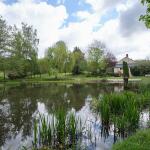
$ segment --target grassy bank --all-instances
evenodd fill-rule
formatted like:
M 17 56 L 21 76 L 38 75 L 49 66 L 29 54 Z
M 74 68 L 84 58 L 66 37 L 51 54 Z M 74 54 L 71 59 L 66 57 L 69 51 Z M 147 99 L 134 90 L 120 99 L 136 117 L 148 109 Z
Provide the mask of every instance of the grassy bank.
M 121 142 L 116 143 L 113 147 L 112 149 L 115 150 L 149 150 L 150 148 L 150 129 L 145 130 L 139 131 L 134 135 Z
M 56 79 L 54 76 L 50 76 L 47 74 L 42 74 L 41 76 L 37 75 L 33 77 L 29 76 L 24 79 L 9 80 L 7 77 L 5 81 L 3 79 L 3 75 L 4 74 L 0 73 L 0 82 L 1 84 L 5 83 L 7 85 L 18 85 L 26 83 L 26 84 L 31 83 L 49 83 L 53 82 L 76 83 L 81 83 L 98 82 L 104 81 L 113 82 L 111 81 L 118 82 L 120 80 L 122 80 L 122 77 L 110 77 L 106 76 L 106 77 L 95 76 L 91 76 L 87 74 L 78 75 L 74 75 L 67 73 L 68 74 L 63 73 L 59 74 Z M 150 77 L 134 77 L 129 80 L 131 81 L 135 79 L 141 79 L 142 81 L 143 82 L 148 83 L 146 82 L 150 82 Z
M 59 82 L 76 83 L 81 83 L 96 82 L 103 81 L 108 78 L 104 77 L 102 77 L 96 76 L 98 77 L 92 76 L 88 76 L 84 74 L 82 75 L 78 75 L 66 74 L 62 73 L 58 75 L 57 78 L 53 76 L 49 76 L 48 74 L 44 74 L 40 76 L 38 75 L 34 76 L 36 77 L 31 77 L 31 76 L 24 78 L 26 79 L 21 79 L 11 80 L 7 79 L 6 78 L 5 83 L 2 76 L 0 76 L 0 83 L 4 83 L 7 85 L 18 85 L 24 83 L 44 83 Z

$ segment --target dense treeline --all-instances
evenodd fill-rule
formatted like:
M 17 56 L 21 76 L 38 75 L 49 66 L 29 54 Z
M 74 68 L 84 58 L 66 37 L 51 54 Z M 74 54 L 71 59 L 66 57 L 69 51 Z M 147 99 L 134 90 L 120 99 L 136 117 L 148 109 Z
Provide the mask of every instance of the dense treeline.
M 69 49 L 68 50 L 66 43 L 62 41 L 58 41 L 52 46 L 48 48 L 45 53 L 45 57 L 41 59 L 38 59 L 38 48 L 39 40 L 37 36 L 37 31 L 33 27 L 23 23 L 21 28 L 17 28 L 16 26 L 8 26 L 5 20 L 0 16 L 0 71 L 4 73 L 4 78 L 9 77 L 10 79 L 23 78 L 30 75 L 32 76 L 36 74 L 40 74 L 48 73 L 49 75 L 53 75 L 57 78 L 58 73 L 65 73 L 80 74 L 86 71 L 92 74 L 97 75 L 103 75 L 108 69 L 110 73 L 112 70 L 107 68 L 112 68 L 115 64 L 116 60 L 115 56 L 111 53 L 107 51 L 105 45 L 99 41 L 93 41 L 88 47 L 87 54 L 83 53 L 79 47 L 75 47 L 72 53 Z

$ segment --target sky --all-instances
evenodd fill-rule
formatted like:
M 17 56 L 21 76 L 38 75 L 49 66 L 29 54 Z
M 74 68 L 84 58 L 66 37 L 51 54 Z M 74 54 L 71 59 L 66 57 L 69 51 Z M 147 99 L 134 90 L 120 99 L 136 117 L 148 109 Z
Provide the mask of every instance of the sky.
M 10 25 L 16 24 L 19 27 L 21 27 L 21 22 L 24 22 L 28 24 L 33 26 L 37 30 L 38 34 L 38 38 L 40 39 L 38 56 L 43 57 L 46 48 L 53 45 L 57 41 L 61 40 L 65 41 L 70 51 L 76 46 L 80 47 L 86 54 L 88 46 L 93 40 L 98 40 L 104 43 L 109 51 L 110 51 L 119 59 L 123 57 L 128 53 L 130 58 L 135 59 L 144 59 L 150 57 L 150 28 L 149 30 L 145 27 L 144 23 L 139 21 L 140 15 L 145 13 L 146 9 L 140 2 L 140 0 L 0 0 L 0 14 L 7 22 Z

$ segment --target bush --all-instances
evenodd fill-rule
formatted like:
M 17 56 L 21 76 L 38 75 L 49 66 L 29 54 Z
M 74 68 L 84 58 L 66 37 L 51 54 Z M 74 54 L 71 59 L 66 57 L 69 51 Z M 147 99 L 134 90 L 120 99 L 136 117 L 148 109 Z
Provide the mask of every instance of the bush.
M 133 67 L 131 67 L 131 69 L 132 75 L 136 76 L 140 76 L 141 75 L 141 71 L 139 67 L 137 66 Z
M 7 75 L 10 80 L 12 80 L 24 78 L 26 77 L 26 74 L 20 74 L 16 72 L 9 72 Z
M 131 70 L 132 74 L 135 76 L 145 76 L 146 74 L 150 74 L 150 62 L 148 59 L 147 61 L 145 60 L 143 61 L 138 61 L 136 66 L 132 67 Z

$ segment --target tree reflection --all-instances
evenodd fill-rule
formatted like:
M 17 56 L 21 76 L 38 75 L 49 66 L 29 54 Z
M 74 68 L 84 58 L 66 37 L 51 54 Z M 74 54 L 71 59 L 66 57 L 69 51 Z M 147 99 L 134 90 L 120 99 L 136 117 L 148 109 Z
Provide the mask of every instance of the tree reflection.
M 65 84 L 52 83 L 50 84 L 46 84 L 42 85 L 34 84 L 24 87 L 18 86 L 20 87 L 14 87 L 16 88 L 11 87 L 4 89 L 0 89 L 0 132 L 0 146 L 4 145 L 6 141 L 6 139 L 9 143 L 9 139 L 15 139 L 18 134 L 21 133 L 21 140 L 25 140 L 27 137 L 32 135 L 32 130 L 33 116 L 38 109 L 38 102 L 45 103 L 43 104 L 47 107 L 45 108 L 50 112 L 59 108 L 62 107 L 67 110 L 74 108 L 77 112 L 78 111 L 85 105 L 85 99 L 89 96 L 98 98 L 99 94 L 104 92 L 111 91 L 113 90 L 113 86 L 110 86 L 104 87 L 99 84 Z

